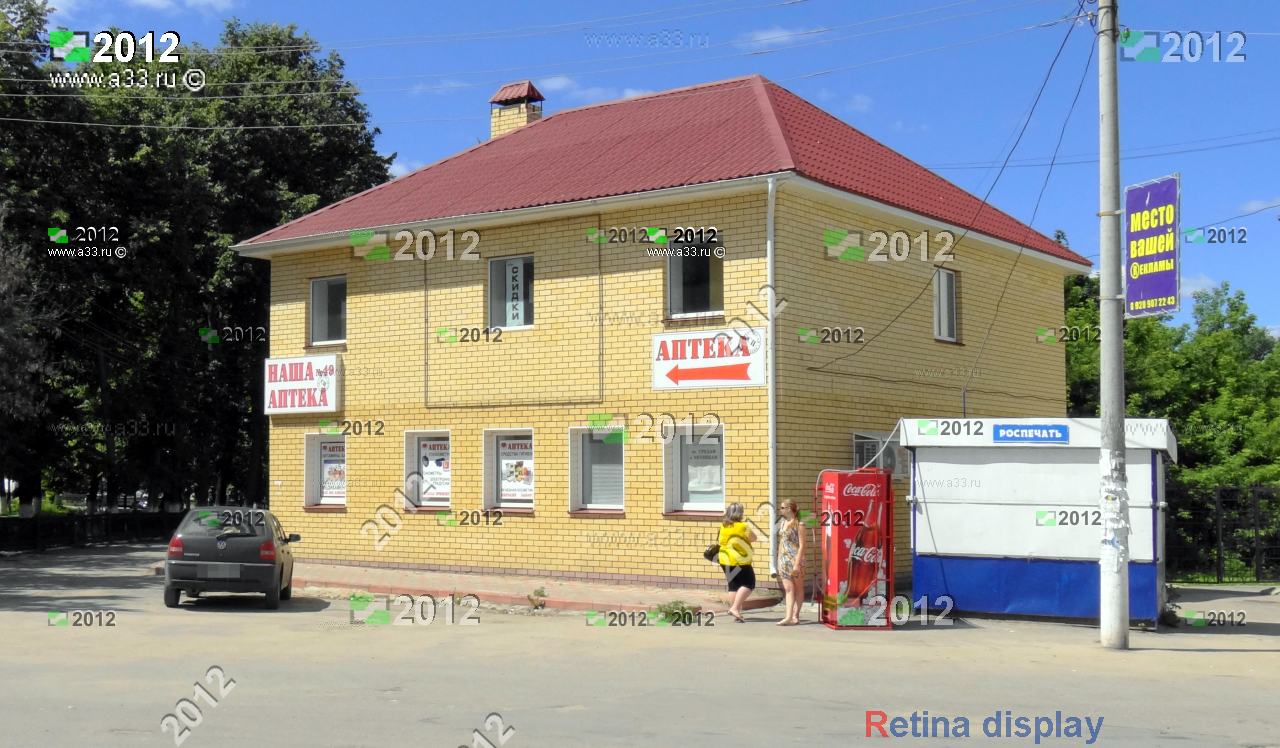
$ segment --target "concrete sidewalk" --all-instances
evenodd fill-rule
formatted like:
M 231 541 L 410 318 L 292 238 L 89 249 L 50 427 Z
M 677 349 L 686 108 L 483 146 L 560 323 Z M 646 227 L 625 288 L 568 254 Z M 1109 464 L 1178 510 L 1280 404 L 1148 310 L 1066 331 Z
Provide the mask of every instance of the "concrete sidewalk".
M 291 584 L 295 590 L 310 587 L 353 589 L 380 594 L 429 594 L 437 597 L 452 594 L 474 594 L 485 604 L 530 606 L 529 597 L 539 586 L 546 592 L 545 607 L 566 610 L 650 610 L 660 604 L 680 600 L 693 609 L 723 611 L 728 607 L 728 593 L 716 590 L 617 584 L 544 578 L 533 576 L 493 575 L 377 568 L 296 561 Z M 771 607 L 780 602 L 780 594 L 774 590 L 758 589 L 744 607 L 752 610 Z M 163 575 L 163 561 L 154 567 L 157 574 Z

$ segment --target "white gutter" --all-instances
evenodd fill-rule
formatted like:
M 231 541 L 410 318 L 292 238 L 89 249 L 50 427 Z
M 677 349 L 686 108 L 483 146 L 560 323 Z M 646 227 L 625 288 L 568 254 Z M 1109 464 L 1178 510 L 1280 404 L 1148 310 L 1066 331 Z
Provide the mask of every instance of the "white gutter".
M 681 202 L 696 198 L 739 193 L 748 194 L 756 184 L 790 172 L 731 179 L 701 184 L 669 188 L 541 206 L 453 216 L 375 226 L 370 226 L 312 235 L 251 243 L 241 242 L 231 247 L 244 257 L 266 259 L 274 255 L 350 246 L 349 235 L 353 230 L 370 230 L 376 235 L 406 230 L 412 232 L 424 230 L 450 229 L 465 230 L 598 213 L 603 208 L 628 208 L 647 203 Z
M 767 341 L 767 396 L 768 422 L 767 431 L 769 443 L 768 472 L 769 502 L 771 511 L 769 537 L 770 574 L 776 574 L 777 530 L 778 505 L 777 498 L 777 421 L 776 338 L 776 321 L 775 316 L 777 291 L 775 283 L 775 230 L 776 180 L 771 175 L 767 180 L 766 258 L 767 264 L 767 281 L 769 289 L 769 307 Z

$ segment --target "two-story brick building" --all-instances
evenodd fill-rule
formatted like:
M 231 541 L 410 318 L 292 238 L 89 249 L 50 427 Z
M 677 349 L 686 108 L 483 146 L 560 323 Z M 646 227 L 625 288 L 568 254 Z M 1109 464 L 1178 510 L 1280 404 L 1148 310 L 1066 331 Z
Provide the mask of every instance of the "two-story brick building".
M 541 116 L 542 97 L 528 81 L 503 87 L 492 100 L 492 137 L 482 144 L 242 242 L 242 256 L 271 260 L 270 357 L 266 374 L 270 435 L 271 508 L 305 538 L 300 557 L 367 564 L 684 584 L 721 584 L 720 571 L 700 556 L 726 503 L 740 501 L 767 531 L 769 505 L 789 497 L 808 507 L 819 470 L 865 463 L 903 415 L 970 415 L 1061 415 L 1065 412 L 1063 351 L 1037 341 L 1036 328 L 1062 324 L 1062 277 L 1088 271 L 1088 261 L 766 79 L 750 76 Z M 899 501 L 897 555 L 905 561 L 908 513 Z

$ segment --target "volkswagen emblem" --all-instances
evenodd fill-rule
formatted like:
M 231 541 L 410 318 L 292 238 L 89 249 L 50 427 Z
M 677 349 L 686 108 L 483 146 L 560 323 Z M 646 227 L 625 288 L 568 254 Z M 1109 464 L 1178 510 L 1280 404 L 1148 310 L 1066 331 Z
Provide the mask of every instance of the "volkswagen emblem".
M 217 540 L 217 550 L 225 550 L 227 545 L 226 540 Z

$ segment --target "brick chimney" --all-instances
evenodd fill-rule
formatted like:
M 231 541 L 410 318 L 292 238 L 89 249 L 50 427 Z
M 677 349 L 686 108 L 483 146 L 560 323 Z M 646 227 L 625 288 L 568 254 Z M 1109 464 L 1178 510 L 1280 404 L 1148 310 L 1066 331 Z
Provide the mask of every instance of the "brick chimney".
M 531 81 L 526 80 L 504 85 L 491 97 L 491 138 L 496 138 L 540 119 L 542 115 L 542 104 L 544 98 Z

